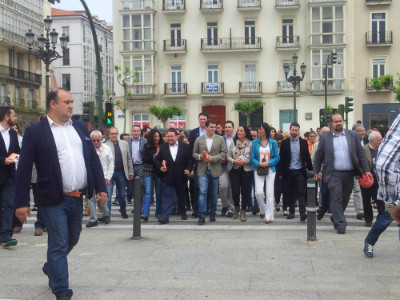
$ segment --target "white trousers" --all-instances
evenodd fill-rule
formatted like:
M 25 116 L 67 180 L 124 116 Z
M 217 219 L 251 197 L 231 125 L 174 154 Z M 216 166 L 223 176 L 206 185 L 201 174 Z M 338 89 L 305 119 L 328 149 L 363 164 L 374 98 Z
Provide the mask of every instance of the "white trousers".
M 353 197 L 354 203 L 356 214 L 363 213 L 363 204 L 361 192 L 360 186 L 358 181 L 359 180 L 354 177 L 354 184 L 352 194 L 353 192 Z
M 257 175 L 257 170 L 254 171 L 255 189 L 256 200 L 257 199 L 261 214 L 265 214 L 265 218 L 272 221 L 274 218 L 274 184 L 276 172 L 269 171 L 269 174 L 265 176 L 261 176 Z M 264 183 L 266 187 L 266 191 L 264 194 Z
M 229 173 L 226 169 L 222 174 L 219 179 L 219 192 L 221 199 L 222 206 L 228 208 L 228 212 L 232 212 L 233 214 L 234 208 L 234 203 L 232 198 L 232 194 L 230 178 Z

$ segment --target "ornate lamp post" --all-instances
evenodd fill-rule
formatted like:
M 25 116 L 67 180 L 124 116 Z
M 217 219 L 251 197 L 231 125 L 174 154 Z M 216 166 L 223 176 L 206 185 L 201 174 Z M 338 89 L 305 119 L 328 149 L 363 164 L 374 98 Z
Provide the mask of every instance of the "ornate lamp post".
M 290 70 L 290 68 L 288 64 L 284 64 L 284 69 L 285 77 L 288 82 L 292 83 L 293 87 L 294 94 L 293 97 L 293 119 L 295 123 L 297 121 L 296 110 L 296 93 L 297 85 L 300 85 L 300 83 L 304 78 L 305 73 L 306 69 L 306 66 L 303 62 L 300 67 L 302 76 L 297 76 L 297 72 L 296 67 L 298 57 L 295 53 L 292 57 L 293 61 L 293 75 L 288 78 L 288 74 Z
M 51 28 L 52 20 L 48 15 L 44 22 L 46 32 L 46 36 L 42 35 L 37 38 L 38 46 L 38 50 L 32 50 L 32 46 L 34 42 L 34 34 L 30 29 L 26 34 L 26 38 L 29 49 L 29 53 L 32 53 L 39 58 L 45 63 L 46 69 L 46 96 L 49 91 L 49 76 L 50 78 L 49 69 L 50 63 L 55 60 L 64 57 L 56 51 L 56 46 L 58 38 L 58 34 L 55 30 Z M 67 48 L 67 42 L 68 38 L 64 34 L 60 37 L 61 47 L 64 55 L 65 51 Z

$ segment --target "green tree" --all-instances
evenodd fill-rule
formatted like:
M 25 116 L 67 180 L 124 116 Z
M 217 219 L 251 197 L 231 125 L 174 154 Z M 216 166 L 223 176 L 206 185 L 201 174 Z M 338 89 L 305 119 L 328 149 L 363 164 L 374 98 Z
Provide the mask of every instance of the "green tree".
M 179 116 L 182 115 L 182 111 L 179 107 L 174 105 L 165 107 L 158 107 L 154 105 L 153 105 L 149 107 L 149 112 L 155 116 L 156 116 L 158 120 L 162 122 L 163 129 L 164 128 L 166 128 L 166 123 L 168 119 L 173 117 L 175 115 Z
M 247 127 L 251 126 L 250 125 L 250 117 L 252 113 L 258 110 L 263 107 L 264 103 L 263 101 L 259 100 L 252 100 L 248 102 L 244 102 L 238 101 L 234 104 L 234 110 L 235 110 L 246 115 L 247 121 Z
M 370 87 L 374 89 L 375 91 L 379 92 L 383 90 L 383 89 L 388 90 L 389 90 L 395 93 L 395 100 L 400 102 L 400 73 L 397 73 L 398 78 L 394 84 L 394 79 L 392 75 L 389 74 L 383 75 L 377 78 L 371 78 L 370 83 Z

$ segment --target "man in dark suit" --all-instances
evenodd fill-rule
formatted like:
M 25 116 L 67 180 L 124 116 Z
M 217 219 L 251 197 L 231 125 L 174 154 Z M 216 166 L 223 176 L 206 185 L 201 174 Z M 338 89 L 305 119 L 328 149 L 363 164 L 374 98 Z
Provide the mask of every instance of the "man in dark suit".
M 78 242 L 82 226 L 83 203 L 82 199 L 83 193 L 90 199 L 95 191 L 100 198 L 102 206 L 106 204 L 107 196 L 105 182 L 100 161 L 89 135 L 86 124 L 72 119 L 73 101 L 70 93 L 63 89 L 55 89 L 48 94 L 46 101 L 48 113 L 47 118 L 27 128 L 25 132 L 22 150 L 17 171 L 15 197 L 16 215 L 22 223 L 26 223 L 27 216 L 30 215 L 29 202 L 29 191 L 32 169 L 34 162 L 37 170 L 37 188 L 38 204 L 43 214 L 48 234 L 48 243 L 47 260 L 42 269 L 49 279 L 49 285 L 58 300 L 70 300 L 73 292 L 69 287 L 69 281 L 67 255 Z
M 351 192 L 353 188 L 353 180 L 354 176 L 360 176 L 363 172 L 370 178 L 374 177 L 369 171 L 368 163 L 363 149 L 355 132 L 343 129 L 343 117 L 339 114 L 333 114 L 331 122 L 332 133 L 327 133 L 321 136 L 318 148 L 315 155 L 314 164 L 315 180 L 322 180 L 328 184 L 330 204 L 330 209 L 332 213 L 331 219 L 338 234 L 345 234 L 347 224 L 344 212 L 348 204 Z M 323 162 L 323 169 L 321 174 L 321 166 Z
M 15 125 L 17 118 L 13 107 L 0 107 L 0 188 L 0 244 L 4 247 L 13 246 L 17 245 L 17 240 L 12 238 L 13 232 L 14 201 L 15 179 L 15 175 L 16 171 L 15 166 L 16 159 L 9 156 L 12 154 L 20 154 L 20 148 L 16 131 L 10 128 L 10 127 Z
M 307 141 L 301 138 L 299 134 L 300 132 L 300 126 L 296 121 L 290 124 L 290 137 L 282 141 L 280 151 L 280 162 L 278 170 L 278 175 L 282 180 L 282 185 L 285 187 L 283 193 L 283 210 L 286 211 L 289 206 L 289 213 L 286 219 L 293 219 L 295 215 L 295 197 L 297 194 L 299 205 L 300 220 L 305 221 L 307 217 L 305 207 L 306 209 L 306 193 L 307 169 L 312 171 L 312 164 L 310 155 L 308 149 Z
M 179 135 L 175 129 L 169 129 L 166 135 L 167 143 L 162 144 L 155 160 L 156 169 L 161 171 L 163 184 L 162 189 L 162 215 L 158 220 L 160 224 L 165 224 L 169 223 L 169 217 L 174 201 L 174 191 L 177 196 L 178 209 L 182 220 L 187 220 L 186 207 L 186 191 L 187 177 L 192 170 L 193 164 L 189 145 L 182 142 L 178 142 Z

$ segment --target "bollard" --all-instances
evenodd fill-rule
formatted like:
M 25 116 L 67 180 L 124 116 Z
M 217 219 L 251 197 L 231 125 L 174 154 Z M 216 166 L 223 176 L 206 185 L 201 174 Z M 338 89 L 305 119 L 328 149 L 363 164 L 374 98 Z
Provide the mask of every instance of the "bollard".
M 142 205 L 141 201 L 143 196 L 142 191 L 142 182 L 141 178 L 139 176 L 135 177 L 134 177 L 132 190 L 133 190 L 134 205 L 133 226 L 133 236 L 130 238 L 134 240 L 138 240 L 142 239 L 141 234 L 141 215 Z M 132 184 L 132 181 L 130 181 L 130 184 Z
M 307 240 L 310 241 L 315 241 L 317 240 L 316 235 L 316 217 L 317 207 L 316 203 L 317 197 L 317 186 L 318 182 L 314 180 L 314 173 L 312 172 L 308 172 L 307 189 L 307 205 L 306 209 L 307 213 Z

